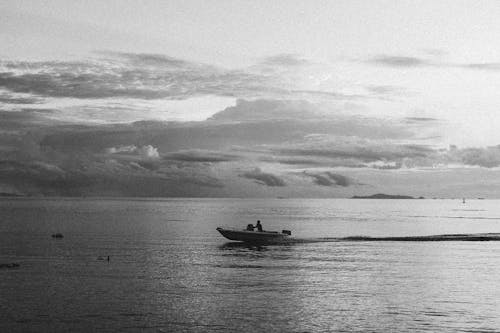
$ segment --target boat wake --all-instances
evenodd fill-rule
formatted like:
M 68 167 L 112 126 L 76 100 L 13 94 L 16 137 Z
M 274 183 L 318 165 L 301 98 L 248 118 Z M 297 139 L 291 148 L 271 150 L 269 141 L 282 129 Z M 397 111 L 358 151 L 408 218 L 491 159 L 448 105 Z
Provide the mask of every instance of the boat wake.
M 288 244 L 295 243 L 306 243 L 329 242 L 384 242 L 382 241 L 393 242 L 397 241 L 406 242 L 431 242 L 454 241 L 500 241 L 500 233 L 478 233 L 476 234 L 447 234 L 439 235 L 417 236 L 396 236 L 380 237 L 360 236 L 338 237 L 308 238 L 293 238 L 287 239 L 284 243 Z

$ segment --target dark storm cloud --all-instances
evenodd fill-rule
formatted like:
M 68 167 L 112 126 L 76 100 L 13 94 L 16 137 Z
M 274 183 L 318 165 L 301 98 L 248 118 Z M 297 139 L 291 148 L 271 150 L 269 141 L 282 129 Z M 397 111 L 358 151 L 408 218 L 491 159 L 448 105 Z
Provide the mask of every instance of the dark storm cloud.
M 277 176 L 270 173 L 265 173 L 263 172 L 258 168 L 255 169 L 244 173 L 239 176 L 242 177 L 255 180 L 258 184 L 260 184 L 275 187 L 281 187 L 286 186 L 286 184 L 284 180 Z

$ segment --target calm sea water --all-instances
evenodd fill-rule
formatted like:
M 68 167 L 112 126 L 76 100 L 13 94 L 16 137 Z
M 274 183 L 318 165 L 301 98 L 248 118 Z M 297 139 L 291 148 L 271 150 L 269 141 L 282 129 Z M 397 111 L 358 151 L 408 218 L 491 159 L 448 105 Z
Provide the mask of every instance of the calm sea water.
M 417 200 L 199 199 L 143 200 L 77 199 L 5 199 L 0 201 L 0 263 L 18 262 L 20 267 L 0 270 L 0 332 L 7 332 L 137 332 L 320 332 L 345 331 L 404 332 L 427 331 L 500 332 L 500 242 L 332 242 L 250 247 L 227 242 L 214 229 L 220 225 L 243 227 L 259 218 L 267 230 L 291 229 L 296 237 L 386 236 L 429 235 L 434 234 L 500 232 L 500 201 L 472 200 L 465 204 L 457 200 Z M 51 233 L 64 233 L 64 239 L 52 239 Z M 98 259 L 110 255 L 110 261 Z

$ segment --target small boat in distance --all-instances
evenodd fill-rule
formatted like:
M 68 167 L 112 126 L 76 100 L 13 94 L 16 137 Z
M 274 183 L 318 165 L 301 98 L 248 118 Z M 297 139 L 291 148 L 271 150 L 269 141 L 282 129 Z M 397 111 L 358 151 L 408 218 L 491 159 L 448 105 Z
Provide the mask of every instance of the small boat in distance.
M 274 243 L 280 243 L 285 242 L 289 239 L 291 235 L 291 231 L 287 230 L 284 230 L 280 233 L 276 231 L 257 231 L 241 230 L 218 227 L 216 230 L 223 236 L 229 240 L 238 241 L 249 243 L 267 244 Z

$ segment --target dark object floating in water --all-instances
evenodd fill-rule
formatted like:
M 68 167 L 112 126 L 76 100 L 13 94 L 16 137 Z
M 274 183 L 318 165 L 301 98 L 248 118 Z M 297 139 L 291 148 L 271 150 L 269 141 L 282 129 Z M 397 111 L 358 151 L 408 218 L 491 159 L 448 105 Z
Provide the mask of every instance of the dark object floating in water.
M 109 256 L 105 257 L 104 256 L 100 256 L 96 259 L 102 261 L 108 261 L 108 262 L 110 261 L 110 257 Z
M 411 196 L 401 195 L 391 195 L 379 193 L 375 194 L 366 196 L 356 196 L 350 197 L 353 199 L 415 199 L 415 198 Z M 424 199 L 424 197 L 419 197 L 419 199 Z
M 64 237 L 63 236 L 62 233 L 54 233 L 56 234 L 52 234 L 52 238 L 56 238 L 60 239 Z
M 12 268 L 16 268 L 20 267 L 20 264 L 16 263 L 1 263 L 0 266 L 0 268 L 5 268 L 7 269 Z
M 284 230 L 280 233 L 276 231 L 253 231 L 243 230 L 229 229 L 218 227 L 216 230 L 220 232 L 222 236 L 230 240 L 243 242 L 250 243 L 265 244 L 280 243 L 290 241 L 291 231 L 287 230 Z

